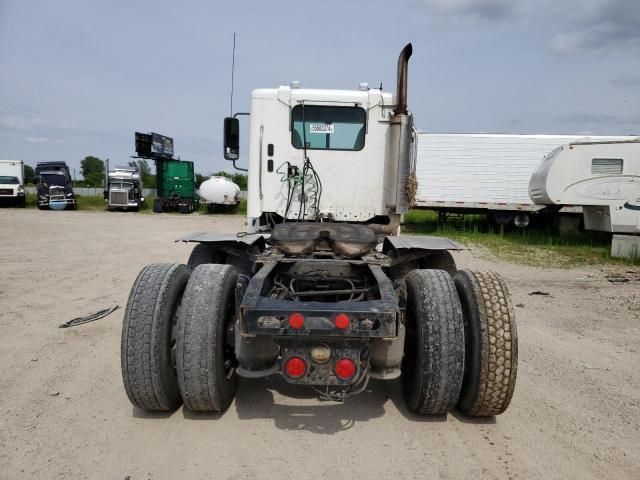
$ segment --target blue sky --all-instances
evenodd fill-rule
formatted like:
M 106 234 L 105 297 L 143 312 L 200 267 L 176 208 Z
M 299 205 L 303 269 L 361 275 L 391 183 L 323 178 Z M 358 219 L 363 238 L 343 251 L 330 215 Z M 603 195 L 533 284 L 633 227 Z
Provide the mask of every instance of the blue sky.
M 134 131 L 154 131 L 174 137 L 176 154 L 196 162 L 196 170 L 205 174 L 232 167 L 222 159 L 221 134 L 223 117 L 229 113 L 230 69 L 233 32 L 237 32 L 235 111 L 248 110 L 251 89 L 287 84 L 294 79 L 311 88 L 356 88 L 361 81 L 390 90 L 395 88 L 396 56 L 409 40 L 414 46 L 409 78 L 409 105 L 421 130 L 444 133 L 457 132 L 597 134 L 640 134 L 640 3 L 636 0 L 569 0 L 565 1 L 481 0 L 341 1 L 176 1 L 0 0 L 0 158 L 21 159 L 31 165 L 43 160 L 63 160 L 79 170 L 79 161 L 88 154 L 111 159 L 112 163 L 124 163 L 133 152 Z M 249 134 L 243 124 L 243 141 Z

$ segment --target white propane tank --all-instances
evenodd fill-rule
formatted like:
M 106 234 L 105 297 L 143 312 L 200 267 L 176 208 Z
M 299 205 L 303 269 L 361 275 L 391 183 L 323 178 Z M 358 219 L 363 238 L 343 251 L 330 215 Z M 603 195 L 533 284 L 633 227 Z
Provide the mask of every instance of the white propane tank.
M 199 195 L 204 202 L 211 205 L 225 205 L 234 206 L 239 203 L 240 195 L 240 187 L 229 179 L 222 176 L 211 176 L 210 178 L 202 183 L 199 190 Z

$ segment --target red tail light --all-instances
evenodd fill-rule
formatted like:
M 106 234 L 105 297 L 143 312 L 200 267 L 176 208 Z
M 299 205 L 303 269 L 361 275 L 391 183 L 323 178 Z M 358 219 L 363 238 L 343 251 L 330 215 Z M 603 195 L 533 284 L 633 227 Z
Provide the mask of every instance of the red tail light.
M 304 325 L 304 316 L 300 313 L 294 313 L 289 316 L 289 326 L 294 329 L 301 329 Z
M 343 380 L 348 380 L 352 378 L 355 374 L 357 369 L 354 361 L 348 358 L 342 358 L 336 362 L 335 369 L 335 373 L 337 377 Z
M 285 372 L 290 378 L 297 379 L 305 375 L 307 368 L 307 364 L 302 358 L 298 357 L 291 357 L 286 361 L 285 366 Z
M 335 324 L 336 328 L 343 330 L 347 328 L 350 324 L 350 320 L 347 314 L 341 313 L 336 316 L 335 320 Z

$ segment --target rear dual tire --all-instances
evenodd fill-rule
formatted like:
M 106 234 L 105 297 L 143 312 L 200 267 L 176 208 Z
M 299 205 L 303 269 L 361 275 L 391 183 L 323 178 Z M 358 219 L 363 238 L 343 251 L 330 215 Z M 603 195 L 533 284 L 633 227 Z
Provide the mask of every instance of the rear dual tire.
M 142 270 L 133 285 L 125 310 L 121 342 L 121 366 L 124 385 L 128 397 L 133 405 L 148 411 L 171 411 L 179 407 L 182 402 L 174 366 L 175 328 L 180 302 L 191 271 L 185 265 L 173 264 L 150 264 Z
M 235 319 L 235 290 L 238 274 L 233 266 L 206 264 L 192 270 L 184 264 L 153 264 L 144 268 L 138 276 L 131 291 L 124 316 L 121 345 L 121 368 L 126 393 L 133 405 L 148 411 L 173 411 L 183 403 L 190 410 L 221 412 L 227 409 L 234 397 L 236 386 L 235 357 L 233 353 L 233 340 L 230 336 L 231 326 Z
M 402 369 L 405 398 L 409 409 L 420 414 L 443 414 L 457 406 L 460 412 L 471 417 L 493 416 L 503 413 L 510 403 L 516 383 L 518 350 L 515 317 L 508 290 L 498 274 L 491 272 L 458 271 L 453 277 L 443 270 L 414 270 L 407 275 L 405 281 L 407 294 L 405 352 Z

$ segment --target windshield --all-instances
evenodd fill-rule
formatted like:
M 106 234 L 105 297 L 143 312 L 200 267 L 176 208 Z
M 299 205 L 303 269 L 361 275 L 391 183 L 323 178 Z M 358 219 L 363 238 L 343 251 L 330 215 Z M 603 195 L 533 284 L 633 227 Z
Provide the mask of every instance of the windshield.
M 133 188 L 133 184 L 129 182 L 114 181 L 110 181 L 110 185 L 112 189 L 118 189 L 129 190 Z
M 366 129 L 365 128 L 366 114 L 363 108 L 355 107 L 346 107 L 307 105 L 298 105 L 292 109 L 292 144 L 295 148 L 302 149 L 305 140 L 307 149 L 334 150 L 349 150 L 353 151 L 362 150 L 364 146 Z
M 40 175 L 45 183 L 50 186 L 65 186 L 67 182 L 66 176 L 59 174 L 46 174 L 44 173 Z
M 0 176 L 0 184 L 10 184 L 12 185 L 19 184 L 19 181 L 17 177 L 13 176 Z

